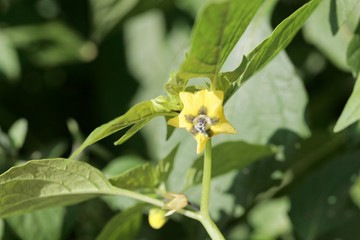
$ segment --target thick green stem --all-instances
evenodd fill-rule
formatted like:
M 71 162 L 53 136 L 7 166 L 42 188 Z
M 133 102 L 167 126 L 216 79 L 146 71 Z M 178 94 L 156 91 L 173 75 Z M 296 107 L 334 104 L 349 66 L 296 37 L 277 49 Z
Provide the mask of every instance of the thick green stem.
M 201 216 L 200 221 L 208 233 L 210 237 L 214 240 L 223 240 L 225 239 L 211 218 L 209 212 L 210 189 L 212 161 L 211 143 L 211 139 L 209 139 L 207 143 L 205 148 L 204 161 L 203 173 L 202 186 L 200 209 L 200 214 Z

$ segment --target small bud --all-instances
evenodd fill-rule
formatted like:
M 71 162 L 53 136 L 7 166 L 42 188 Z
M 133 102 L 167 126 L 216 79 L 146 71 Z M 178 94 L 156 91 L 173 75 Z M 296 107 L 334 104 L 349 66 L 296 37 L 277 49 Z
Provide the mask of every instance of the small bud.
M 157 208 L 153 208 L 149 210 L 148 221 L 151 227 L 155 229 L 159 229 L 166 223 L 167 219 L 165 215 L 166 213 L 167 212 L 162 209 Z

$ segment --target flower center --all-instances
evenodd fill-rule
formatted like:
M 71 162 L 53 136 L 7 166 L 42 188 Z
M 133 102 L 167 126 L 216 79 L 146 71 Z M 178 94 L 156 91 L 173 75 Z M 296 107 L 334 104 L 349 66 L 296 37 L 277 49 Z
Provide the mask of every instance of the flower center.
M 208 135 L 207 132 L 210 128 L 212 124 L 212 122 L 211 118 L 204 114 L 201 114 L 197 116 L 193 119 L 193 125 L 196 130 L 201 133 L 207 136 Z

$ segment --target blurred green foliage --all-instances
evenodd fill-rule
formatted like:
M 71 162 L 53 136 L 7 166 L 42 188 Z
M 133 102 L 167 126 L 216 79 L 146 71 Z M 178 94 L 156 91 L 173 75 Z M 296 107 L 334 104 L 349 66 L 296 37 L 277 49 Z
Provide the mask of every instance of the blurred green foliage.
M 360 220 L 360 186 L 359 175 L 360 165 L 359 85 L 359 54 L 360 4 L 354 0 L 339 1 L 324 0 L 286 49 L 286 53 L 282 52 L 229 99 L 225 108 L 226 116 L 239 132 L 235 135 L 215 137 L 214 143 L 225 148 L 214 148 L 214 155 L 218 160 L 228 151 L 232 152 L 225 157 L 241 159 L 241 146 L 246 145 L 247 164 L 218 165 L 219 176 L 212 181 L 211 213 L 227 239 L 237 240 L 298 239 L 302 240 L 355 239 L 360 235 L 358 224 Z M 177 71 L 191 42 L 190 33 L 203 0 L 166 0 L 146 1 L 124 0 L 20 0 L 14 1 L 0 0 L 0 173 L 29 159 L 67 157 L 94 128 L 122 114 L 136 103 L 165 93 L 163 86 L 172 71 Z M 52 208 L 0 220 L 0 239 L 206 239 L 206 233 L 199 224 L 176 214 L 161 230 L 151 230 L 146 221 L 146 206 L 134 206 L 134 200 L 116 197 L 104 197 L 64 208 Z M 168 177 L 168 189 L 181 192 L 196 171 L 200 169 L 193 139 L 177 129 L 167 141 L 165 121 L 161 118 L 151 121 L 149 125 L 118 148 L 111 145 L 119 136 L 106 138 L 82 153 L 81 159 L 100 169 L 110 178 L 131 169 L 161 174 L 161 162 L 168 161 L 174 170 Z M 269 35 L 274 27 L 305 3 L 301 1 L 279 0 L 260 9 L 226 61 L 221 70 L 226 72 L 236 69 L 243 58 Z M 199 185 L 185 190 L 191 202 L 198 205 Z M 268 150 L 263 144 L 276 145 L 277 156 L 268 156 Z M 166 158 L 176 145 L 178 151 Z M 153 184 L 144 177 L 143 184 Z M 161 159 L 166 159 L 155 165 Z

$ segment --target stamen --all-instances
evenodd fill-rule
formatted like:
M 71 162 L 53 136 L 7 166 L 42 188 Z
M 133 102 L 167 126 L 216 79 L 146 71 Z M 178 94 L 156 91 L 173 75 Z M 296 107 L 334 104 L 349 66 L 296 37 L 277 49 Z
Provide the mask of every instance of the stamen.
M 210 128 L 212 124 L 212 122 L 211 118 L 206 115 L 202 114 L 197 116 L 196 116 L 193 121 L 193 125 L 196 131 L 205 135 L 206 136 L 208 136 L 208 133 L 207 133 Z
M 207 115 L 207 108 L 206 110 L 205 106 L 203 106 L 199 109 L 198 114 L 199 115 Z
M 195 117 L 193 115 L 187 114 L 189 115 L 185 115 L 186 122 L 187 120 L 189 123 L 193 123 Z

